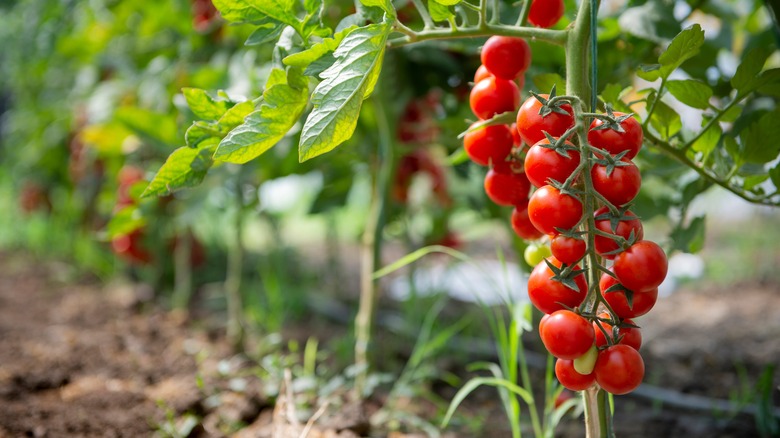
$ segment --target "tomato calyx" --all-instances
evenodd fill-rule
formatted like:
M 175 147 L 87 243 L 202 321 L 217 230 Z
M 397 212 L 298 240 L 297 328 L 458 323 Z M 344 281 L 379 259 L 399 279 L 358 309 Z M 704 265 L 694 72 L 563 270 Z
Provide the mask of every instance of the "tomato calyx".
M 578 286 L 575 281 L 575 277 L 587 271 L 574 265 L 569 265 L 562 263 L 560 267 L 555 266 L 547 257 L 543 260 L 554 275 L 549 278 L 552 280 L 558 282 L 571 289 L 579 293 L 580 291 Z
M 571 158 L 569 151 L 579 151 L 577 147 L 567 140 L 567 135 L 562 136 L 559 138 L 554 137 L 545 131 L 542 131 L 549 143 L 539 142 L 535 144 L 541 147 L 547 149 L 551 149 L 563 157 L 568 159 Z
M 606 115 L 602 114 L 597 115 L 597 118 L 604 122 L 590 130 L 596 131 L 610 129 L 623 134 L 625 131 L 621 123 L 630 118 L 633 117 L 633 113 L 624 114 L 617 116 L 615 115 L 611 106 L 606 104 Z
M 631 166 L 631 162 L 626 159 L 623 159 L 628 152 L 627 150 L 623 151 L 618 154 L 613 156 L 604 150 L 599 150 L 602 158 L 597 158 L 593 160 L 595 164 L 603 166 L 608 177 L 612 174 L 615 168 Z
M 633 301 L 635 292 L 627 288 L 621 283 L 618 282 L 612 285 L 605 290 L 604 289 L 604 293 L 624 292 L 629 308 L 633 310 Z M 613 273 L 608 273 L 613 277 Z
M 566 116 L 572 115 L 561 106 L 568 105 L 572 104 L 565 99 L 556 99 L 557 96 L 556 91 L 556 85 L 553 86 L 547 98 L 531 90 L 530 94 L 541 103 L 538 114 L 543 118 L 554 112 Z

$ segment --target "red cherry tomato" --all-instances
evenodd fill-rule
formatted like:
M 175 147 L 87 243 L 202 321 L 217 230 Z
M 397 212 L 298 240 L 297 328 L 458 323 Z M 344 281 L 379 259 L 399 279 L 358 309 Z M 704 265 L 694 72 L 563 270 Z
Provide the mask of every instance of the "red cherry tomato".
M 636 292 L 641 292 L 654 289 L 661 285 L 667 274 L 668 268 L 668 260 L 662 248 L 652 241 L 643 240 L 635 243 L 625 251 L 617 255 L 613 267 L 613 271 L 621 283 L 627 288 Z
M 515 111 L 520 101 L 520 96 L 519 89 L 514 81 L 493 77 L 489 77 L 475 84 L 470 94 L 470 106 L 474 114 L 479 118 L 483 120 L 489 119 L 497 114 Z
M 474 79 L 473 81 L 475 84 L 479 82 L 484 79 L 488 78 L 492 75 L 484 65 L 480 65 L 476 71 L 474 75 Z
M 599 352 L 598 358 L 594 370 L 596 381 L 605 391 L 617 395 L 621 395 L 631 392 L 639 386 L 643 380 L 645 368 L 641 355 L 633 348 L 627 345 L 618 344 L 620 345 L 611 346 Z
M 607 175 L 607 167 L 597 164 L 592 168 L 591 173 L 592 181 L 594 189 L 611 203 L 616 206 L 621 206 L 629 202 L 635 198 L 639 191 L 641 184 L 641 175 L 636 165 L 629 160 L 622 160 L 629 164 L 626 166 L 614 167 L 611 173 Z
M 594 130 L 605 122 L 597 118 L 591 123 L 590 130 L 588 134 L 588 143 L 597 148 L 605 150 L 614 155 L 624 151 L 629 151 L 623 158 L 630 159 L 635 157 L 642 146 L 643 136 L 642 127 L 634 117 L 630 117 L 619 124 L 625 132 L 619 132 L 615 130 L 607 128 L 608 129 Z M 624 113 L 616 112 L 613 114 L 617 117 L 624 115 Z
M 572 228 L 578 224 L 582 215 L 583 210 L 581 202 L 576 198 L 567 194 L 561 194 L 559 190 L 549 185 L 545 185 L 537 190 L 530 198 L 528 206 L 529 217 L 534 226 L 540 231 L 546 234 L 555 235 L 559 233 L 556 228 L 568 230 Z
M 496 35 L 489 38 L 482 48 L 481 55 L 481 59 L 482 63 L 490 73 L 499 78 L 510 80 L 514 79 L 527 70 L 531 62 L 531 52 L 530 47 L 524 39 L 514 37 L 500 36 Z
M 550 353 L 557 358 L 574 360 L 587 352 L 594 343 L 595 337 L 592 324 L 588 322 L 585 318 L 569 310 L 558 310 L 550 315 L 544 325 L 544 330 L 540 332 L 542 342 Z
M 130 233 L 115 237 L 112 241 L 112 250 L 116 254 L 130 263 L 139 264 L 149 264 L 152 260 L 152 255 L 144 246 L 144 234 L 142 229 L 136 229 Z
M 619 343 L 627 345 L 637 350 L 640 349 L 642 342 L 642 337 L 640 329 L 635 327 L 619 327 L 618 330 Z M 613 334 L 613 326 L 607 322 L 598 320 L 596 320 L 592 323 L 594 328 L 595 338 L 595 343 L 597 347 L 602 347 L 608 345 L 607 339 L 604 334 L 605 331 L 611 338 Z M 609 313 L 604 312 L 599 315 L 600 318 L 605 319 L 610 319 Z M 634 324 L 633 320 L 629 319 L 624 319 L 623 322 L 629 324 Z M 599 328 L 599 327 L 603 327 L 603 331 Z
M 523 144 L 522 139 L 521 140 L 518 130 L 517 132 L 517 127 L 516 123 L 512 123 L 511 127 L 510 125 L 510 130 L 512 134 L 514 146 L 519 149 Z
M 585 255 L 586 249 L 586 243 L 583 239 L 578 239 L 561 235 L 556 235 L 551 242 L 551 249 L 552 253 L 556 258 L 564 263 L 569 264 L 577 263 Z
M 569 114 L 565 115 L 553 112 L 543 117 L 539 114 L 542 103 L 533 96 L 525 101 L 518 111 L 516 122 L 519 133 L 524 142 L 531 145 L 535 144 L 545 138 L 543 131 L 554 137 L 559 137 L 563 134 L 570 128 L 574 126 L 573 110 L 570 105 L 565 104 L 560 107 Z M 547 98 L 550 96 L 542 94 L 541 97 Z
M 572 308 L 579 306 L 583 301 L 587 293 L 587 284 L 584 276 L 581 272 L 573 278 L 578 290 L 573 290 L 562 283 L 551 278 L 555 275 L 543 261 L 534 268 L 528 279 L 528 290 L 529 298 L 536 308 L 545 313 L 549 314 L 567 307 Z M 561 262 L 553 257 L 546 259 L 557 267 L 561 267 Z
M 536 228 L 530 221 L 529 217 L 528 217 L 527 202 L 521 205 L 517 205 L 513 210 L 510 221 L 513 231 L 521 238 L 525 240 L 533 240 L 541 238 L 544 234 L 538 230 Z
M 557 23 L 564 14 L 565 9 L 563 0 L 533 0 L 530 7 L 528 18 L 528 22 L 538 27 L 545 28 L 551 27 Z
M 642 222 L 630 211 L 626 211 L 624 215 L 635 219 L 622 220 L 617 223 L 616 229 L 612 229 L 611 220 L 612 215 L 607 207 L 603 207 L 594 212 L 595 218 L 609 213 L 609 217 L 602 219 L 596 219 L 595 225 L 598 230 L 608 233 L 617 235 L 627 239 L 630 237 L 632 230 L 637 240 L 641 240 L 644 236 Z M 597 253 L 603 257 L 609 259 L 614 259 L 617 254 L 606 254 L 619 249 L 619 245 L 615 241 L 608 237 L 596 235 L 594 239 L 594 246 Z
M 634 292 L 632 298 L 632 305 L 629 306 L 626 295 L 624 291 L 619 291 L 605 292 L 610 288 L 620 282 L 611 276 L 605 273 L 600 280 L 599 285 L 602 295 L 619 318 L 633 318 L 641 316 L 649 312 L 657 302 L 658 290 L 654 289 L 643 292 Z
M 510 154 L 513 144 L 513 139 L 511 131 L 509 127 L 505 125 L 490 125 L 467 133 L 464 138 L 464 148 L 471 160 L 480 165 L 485 166 L 505 161 L 506 157 Z
M 496 204 L 506 206 L 511 206 L 522 205 L 528 201 L 528 193 L 530 189 L 530 184 L 524 173 L 508 172 L 501 172 L 494 169 L 490 169 L 487 174 L 484 181 L 484 189 L 490 199 Z
M 573 391 L 580 391 L 590 388 L 595 382 L 595 373 L 593 373 L 586 375 L 579 374 L 574 368 L 574 360 L 557 359 L 555 366 L 555 370 L 556 376 L 561 384 L 566 388 Z
M 580 163 L 580 154 L 575 150 L 570 150 L 566 151 L 568 157 L 563 156 L 555 150 L 543 145 L 550 145 L 550 141 L 544 138 L 532 146 L 528 151 L 525 160 L 524 167 L 529 180 L 534 186 L 539 187 L 543 186 L 549 183 L 548 179 L 553 179 L 562 184 L 571 175 Z M 566 145 L 575 146 L 567 141 Z

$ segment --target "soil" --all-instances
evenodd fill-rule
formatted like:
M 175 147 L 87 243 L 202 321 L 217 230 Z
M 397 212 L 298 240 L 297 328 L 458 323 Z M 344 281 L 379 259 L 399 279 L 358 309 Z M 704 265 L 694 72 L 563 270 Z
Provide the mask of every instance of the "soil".
M 185 412 L 203 419 L 192 430 L 189 436 L 298 437 L 306 426 L 284 418 L 285 396 L 279 395 L 275 408 L 259 388 L 263 382 L 250 380 L 241 391 L 219 390 L 237 382 L 216 378 L 224 367 L 244 367 L 217 333 L 194 329 L 191 321 L 176 313 L 164 312 L 149 304 L 150 292 L 137 286 L 101 284 L 68 278 L 69 267 L 51 263 L 37 264 L 22 255 L 0 254 L 0 437 L 150 437 L 171 423 L 165 413 L 173 414 L 181 431 L 187 429 Z M 660 394 L 651 390 L 618 398 L 615 426 L 619 437 L 756 437 L 762 434 L 752 414 L 702 408 L 714 399 L 725 400 L 747 411 L 754 408 L 757 378 L 767 366 L 780 363 L 780 287 L 776 284 L 744 284 L 732 286 L 685 287 L 670 297 L 661 298 L 653 311 L 636 322 L 643 327 L 643 353 L 647 367 L 645 382 L 664 389 Z M 359 437 L 367 428 L 364 409 L 347 404 L 337 413 L 317 421 L 308 437 Z M 504 437 L 506 424 L 490 392 L 464 408 L 477 410 L 492 406 L 486 431 L 478 435 L 460 434 L 456 436 Z M 560 426 L 557 436 L 583 437 L 581 419 L 570 419 Z M 776 368 L 769 401 L 780 411 L 780 370 Z M 235 434 L 235 424 L 250 425 Z M 453 394 L 446 391 L 442 395 L 447 401 Z M 424 435 L 390 435 L 396 437 Z

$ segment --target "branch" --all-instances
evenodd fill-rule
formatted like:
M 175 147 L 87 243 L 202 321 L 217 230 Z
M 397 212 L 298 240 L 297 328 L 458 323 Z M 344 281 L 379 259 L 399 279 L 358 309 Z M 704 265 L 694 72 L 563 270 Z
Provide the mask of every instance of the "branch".
M 499 24 L 497 25 L 489 24 L 485 24 L 481 26 L 469 27 L 458 29 L 438 29 L 424 30 L 417 32 L 412 31 L 412 35 L 405 31 L 405 36 L 393 39 L 388 42 L 389 47 L 398 47 L 414 43 L 432 40 L 439 40 L 465 38 L 482 37 L 497 35 L 534 39 L 562 46 L 567 42 L 568 32 L 564 30 L 555 30 L 527 27 L 517 27 Z

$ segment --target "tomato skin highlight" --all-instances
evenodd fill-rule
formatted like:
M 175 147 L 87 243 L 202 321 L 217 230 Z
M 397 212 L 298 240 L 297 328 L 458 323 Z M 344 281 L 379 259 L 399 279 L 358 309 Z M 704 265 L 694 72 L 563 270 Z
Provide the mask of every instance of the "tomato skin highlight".
M 581 391 L 589 388 L 596 382 L 595 373 L 584 375 L 580 374 L 574 369 L 573 360 L 557 359 L 555 366 L 555 374 L 561 384 L 566 388 L 573 391 Z
M 490 125 L 467 133 L 464 137 L 464 149 L 471 160 L 482 166 L 495 165 L 500 162 L 503 162 L 510 153 L 513 146 L 513 137 L 510 128 L 505 125 Z
M 588 322 L 585 318 L 569 310 L 558 310 L 551 314 L 545 323 L 544 331 L 540 333 L 543 344 L 552 355 L 560 359 L 569 359 L 573 360 L 587 353 L 594 343 L 595 337 L 592 324 Z
M 554 150 L 544 146 L 550 144 L 549 140 L 545 138 L 536 143 L 528 150 L 524 164 L 524 168 L 530 182 L 537 187 L 541 187 L 549 183 L 548 179 L 553 179 L 561 183 L 565 182 L 567 178 L 571 175 L 580 163 L 580 154 L 575 150 L 571 150 L 567 151 L 569 158 L 563 156 Z M 575 146 L 567 141 L 566 145 Z
M 516 235 L 525 240 L 533 240 L 541 238 L 544 234 L 538 230 L 536 228 L 530 221 L 528 215 L 527 202 L 520 205 L 516 205 L 512 212 L 510 220 L 511 226 Z
M 612 269 L 620 282 L 627 288 L 637 293 L 654 289 L 661 285 L 668 272 L 668 260 L 662 248 L 652 241 L 642 240 L 635 243 L 630 247 L 615 257 L 615 262 Z
M 532 96 L 523 103 L 518 112 L 516 121 L 518 131 L 524 142 L 530 145 L 535 144 L 545 138 L 543 131 L 554 137 L 560 137 L 565 131 L 574 126 L 573 110 L 571 106 L 567 104 L 561 105 L 561 108 L 568 113 L 566 115 L 553 112 L 544 117 L 539 114 L 542 104 L 539 100 Z M 547 99 L 549 95 L 542 94 L 540 97 Z
M 529 219 L 538 230 L 544 234 L 555 235 L 559 234 L 556 228 L 569 230 L 578 224 L 583 212 L 583 207 L 580 201 L 576 198 L 567 194 L 563 194 L 557 189 L 549 185 L 545 185 L 537 190 L 531 197 L 528 205 Z
M 594 165 L 591 171 L 591 176 L 594 189 L 611 203 L 616 206 L 621 206 L 633 200 L 639 192 L 641 185 L 641 175 L 636 165 L 632 161 L 624 160 L 629 165 L 625 166 L 615 167 L 608 177 L 606 167 L 598 164 Z
M 645 368 L 643 360 L 640 354 L 633 348 L 627 345 L 618 344 L 607 348 L 600 352 L 595 366 L 594 373 L 597 383 L 607 392 L 617 395 L 621 395 L 626 394 L 636 389 L 641 383 L 644 377 Z
M 562 17 L 565 11 L 564 0 L 533 0 L 531 4 L 528 16 L 528 22 L 535 26 L 543 28 L 549 28 L 555 25 Z
M 600 290 L 604 298 L 620 319 L 639 317 L 649 312 L 654 306 L 657 300 L 659 290 L 655 289 L 643 292 L 633 292 L 632 306 L 629 307 L 625 291 L 604 292 L 614 285 L 620 283 L 610 275 L 603 273 L 599 283 Z
M 575 284 L 577 285 L 577 291 L 569 288 L 560 282 L 552 280 L 553 273 L 544 261 L 534 268 L 528 279 L 528 289 L 529 299 L 535 307 L 544 313 L 550 314 L 558 310 L 562 310 L 567 307 L 574 308 L 580 305 L 584 300 L 587 293 L 587 284 L 584 275 L 581 273 L 574 277 Z M 561 267 L 561 262 L 553 257 L 546 259 L 551 262 L 554 266 Z
M 506 112 L 514 112 L 519 104 L 520 100 L 520 93 L 516 83 L 512 81 L 491 76 L 475 84 L 471 91 L 469 100 L 472 111 L 479 119 L 484 120 L 492 118 L 494 115 Z
M 604 124 L 604 121 L 595 118 L 591 124 L 588 134 L 588 143 L 597 148 L 605 150 L 611 154 L 616 155 L 624 151 L 630 151 L 623 157 L 627 159 L 632 159 L 636 156 L 642 145 L 643 137 L 642 127 L 633 116 L 620 123 L 625 132 L 621 133 L 611 129 L 593 130 L 595 128 Z M 619 117 L 625 113 L 615 112 L 614 116 Z
M 495 35 L 488 38 L 482 48 L 480 58 L 487 71 L 498 78 L 509 80 L 513 80 L 529 68 L 531 61 L 531 49 L 527 42 L 521 38 Z
M 528 201 L 528 193 L 530 189 L 530 183 L 524 173 L 520 173 L 510 172 L 506 173 L 498 171 L 495 169 L 490 169 L 487 174 L 484 181 L 484 188 L 487 195 L 494 203 L 504 206 L 511 206 L 522 205 Z

